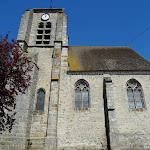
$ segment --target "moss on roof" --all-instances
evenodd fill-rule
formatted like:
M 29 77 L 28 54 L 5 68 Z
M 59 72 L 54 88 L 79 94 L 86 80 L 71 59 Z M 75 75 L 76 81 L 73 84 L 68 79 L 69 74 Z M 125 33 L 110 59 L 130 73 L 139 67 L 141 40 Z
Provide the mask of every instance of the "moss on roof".
M 140 71 L 149 70 L 150 72 L 150 63 L 141 56 L 135 52 L 135 51 L 128 47 L 122 47 L 96 46 L 69 46 L 69 59 L 70 71 L 112 71 L 110 70 L 117 71 L 121 70 L 124 71 Z

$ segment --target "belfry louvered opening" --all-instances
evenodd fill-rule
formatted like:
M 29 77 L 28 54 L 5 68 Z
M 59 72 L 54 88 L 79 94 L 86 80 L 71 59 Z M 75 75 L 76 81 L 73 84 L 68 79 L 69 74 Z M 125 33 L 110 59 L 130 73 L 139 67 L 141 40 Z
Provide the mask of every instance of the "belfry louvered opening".
M 36 44 L 50 44 L 50 40 L 51 36 L 50 37 L 51 29 L 51 23 L 49 22 L 45 22 L 47 23 L 40 22 L 38 25 L 36 39 Z

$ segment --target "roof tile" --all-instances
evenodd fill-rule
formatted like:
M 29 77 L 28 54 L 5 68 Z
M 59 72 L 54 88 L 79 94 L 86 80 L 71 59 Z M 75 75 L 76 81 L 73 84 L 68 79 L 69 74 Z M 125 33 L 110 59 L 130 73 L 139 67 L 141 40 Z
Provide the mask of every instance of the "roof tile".
M 116 47 L 118 46 L 113 47 L 105 46 L 69 46 L 69 59 L 70 71 L 120 71 L 150 71 L 150 63 L 141 56 L 135 52 L 135 51 L 128 47 Z

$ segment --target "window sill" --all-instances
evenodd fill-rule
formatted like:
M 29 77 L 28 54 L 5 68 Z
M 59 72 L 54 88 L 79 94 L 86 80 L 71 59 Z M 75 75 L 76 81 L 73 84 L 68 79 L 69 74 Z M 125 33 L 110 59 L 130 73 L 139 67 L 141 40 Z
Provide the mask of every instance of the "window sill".
M 90 111 L 91 108 L 74 108 L 75 111 L 83 112 Z
M 144 108 L 129 108 L 129 112 L 130 111 L 142 112 L 148 109 Z
M 44 114 L 44 110 L 34 110 L 33 113 L 33 115 L 38 115 L 36 114 L 43 115 Z

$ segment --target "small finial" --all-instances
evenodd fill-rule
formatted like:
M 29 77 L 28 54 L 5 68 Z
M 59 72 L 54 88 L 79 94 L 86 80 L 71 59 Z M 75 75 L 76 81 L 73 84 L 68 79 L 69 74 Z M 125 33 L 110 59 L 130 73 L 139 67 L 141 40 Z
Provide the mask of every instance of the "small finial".
M 52 7 L 52 0 L 51 0 L 50 7 L 51 9 Z

